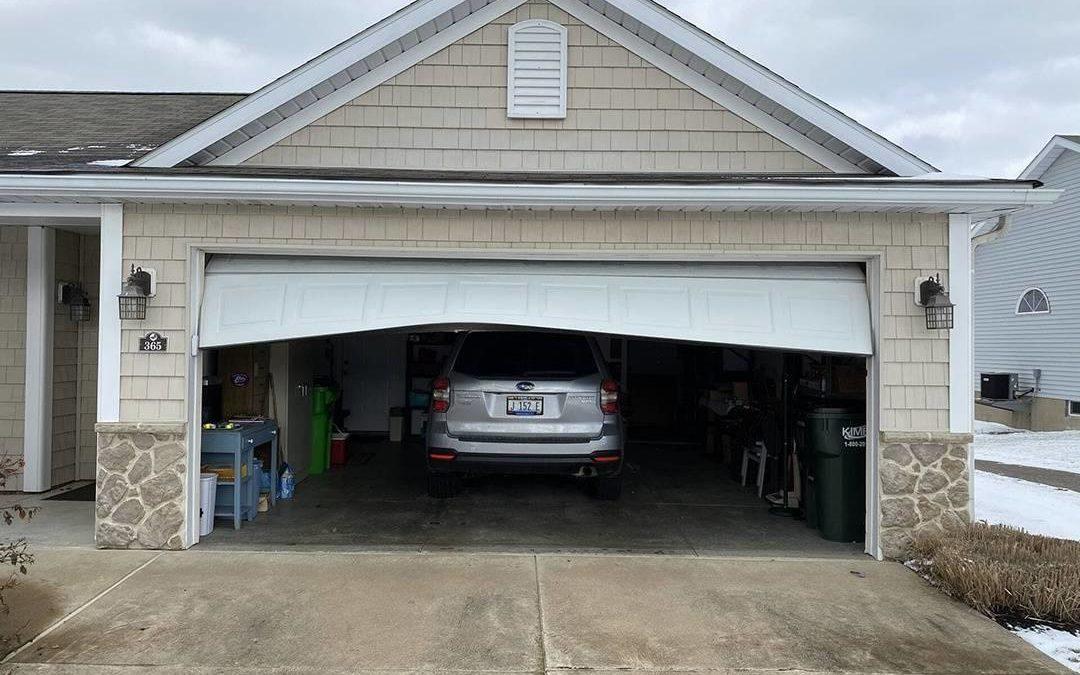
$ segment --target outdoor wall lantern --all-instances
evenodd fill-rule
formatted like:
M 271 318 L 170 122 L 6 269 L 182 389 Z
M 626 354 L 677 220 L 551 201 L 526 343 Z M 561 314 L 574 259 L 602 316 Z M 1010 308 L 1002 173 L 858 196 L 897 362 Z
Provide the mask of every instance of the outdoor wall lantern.
M 944 329 L 952 329 L 954 324 L 954 306 L 940 280 L 940 274 L 930 276 L 924 279 L 917 279 L 916 304 L 924 308 L 926 320 L 926 327 L 931 330 Z
M 131 271 L 126 280 L 118 297 L 119 303 L 119 319 L 124 320 L 142 320 L 146 318 L 148 298 L 154 294 L 153 271 L 131 265 Z
M 58 299 L 61 304 L 68 306 L 69 310 L 69 319 L 73 322 L 85 322 L 91 319 L 91 305 L 86 293 L 81 284 L 77 282 L 61 282 L 58 286 Z

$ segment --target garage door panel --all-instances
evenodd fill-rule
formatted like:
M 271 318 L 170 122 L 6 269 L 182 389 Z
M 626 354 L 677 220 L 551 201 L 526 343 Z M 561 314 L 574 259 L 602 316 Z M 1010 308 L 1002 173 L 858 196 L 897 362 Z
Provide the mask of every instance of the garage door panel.
M 670 328 L 677 327 L 691 327 L 691 315 L 690 294 L 693 289 L 684 287 L 690 285 L 683 282 L 681 288 L 628 288 L 622 292 L 624 323 L 624 328 L 655 326 Z
M 570 284 L 550 284 L 541 282 L 540 293 L 542 300 L 542 308 L 541 313 L 543 317 L 552 320 L 610 321 L 609 300 L 610 289 L 606 286 L 588 285 L 584 283 Z
M 336 284 L 299 284 L 290 304 L 295 309 L 298 319 L 305 321 L 336 321 L 340 315 L 342 306 L 354 306 L 354 311 L 363 311 L 369 285 L 364 283 Z
M 741 345 L 858 354 L 871 354 L 870 317 L 863 272 L 857 265 L 576 263 L 538 264 L 379 260 L 365 259 L 303 259 L 238 256 L 216 258 L 208 265 L 199 331 L 201 346 L 208 347 L 412 326 L 459 324 L 513 325 Z
M 459 283 L 461 310 L 469 315 L 487 317 L 504 315 L 515 316 L 524 316 L 528 314 L 529 306 L 529 285 L 525 283 L 508 283 L 478 280 L 469 280 Z

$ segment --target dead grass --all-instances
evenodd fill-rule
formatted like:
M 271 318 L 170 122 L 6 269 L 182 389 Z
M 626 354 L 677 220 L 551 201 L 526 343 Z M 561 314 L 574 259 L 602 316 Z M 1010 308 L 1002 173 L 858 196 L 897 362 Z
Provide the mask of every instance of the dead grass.
M 1080 542 L 1035 535 L 1007 526 L 976 523 L 942 533 L 925 533 L 916 537 L 912 547 L 919 569 L 949 594 L 998 621 L 1048 623 L 1075 630 L 1080 627 Z

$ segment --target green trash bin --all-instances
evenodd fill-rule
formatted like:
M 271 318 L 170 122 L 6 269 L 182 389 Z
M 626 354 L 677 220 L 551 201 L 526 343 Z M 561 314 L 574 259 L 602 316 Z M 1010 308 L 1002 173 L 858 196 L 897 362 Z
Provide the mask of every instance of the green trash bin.
M 807 442 L 814 457 L 814 505 L 822 538 L 833 541 L 862 542 L 865 535 L 865 469 L 866 435 L 865 415 L 862 411 L 833 407 L 819 407 L 806 414 Z
M 311 460 L 309 468 L 309 474 L 320 474 L 329 468 L 331 432 L 331 417 L 332 407 L 337 398 L 337 393 L 333 388 L 322 386 L 317 386 L 312 389 L 312 423 Z

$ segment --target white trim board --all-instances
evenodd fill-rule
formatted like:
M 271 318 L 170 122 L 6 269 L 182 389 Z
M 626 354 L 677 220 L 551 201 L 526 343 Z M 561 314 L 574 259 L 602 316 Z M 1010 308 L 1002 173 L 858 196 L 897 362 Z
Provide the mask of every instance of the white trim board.
M 949 335 L 949 367 L 950 433 L 971 433 L 973 429 L 974 411 L 973 370 L 973 281 L 972 249 L 969 236 L 971 221 L 970 216 L 954 214 L 949 216 L 949 248 L 948 292 L 954 304 L 954 325 Z
M 688 184 L 476 183 L 330 180 L 266 177 L 143 175 L 119 174 L 51 175 L 19 174 L 0 175 L 0 199 L 70 200 L 116 202 L 189 201 L 203 203 L 233 201 L 288 204 L 465 209 L 585 209 L 589 210 L 656 209 L 692 210 L 905 211 L 939 213 L 1001 212 L 1053 203 L 1063 191 L 999 182 L 959 182 L 955 185 L 870 177 L 858 184 L 825 181 Z
M 1019 175 L 1019 180 L 1038 180 L 1063 152 L 1067 151 L 1080 152 L 1080 144 L 1056 134 Z
M 117 300 L 124 276 L 122 259 L 123 231 L 123 206 L 118 204 L 104 204 L 99 207 L 101 223 L 100 230 L 98 328 L 97 422 L 119 422 L 120 408 L 120 379 L 121 329 Z
M 211 164 L 239 163 L 424 58 L 521 3 L 517 0 L 496 0 L 488 6 L 480 0 L 466 4 L 451 0 L 420 0 L 293 71 L 134 162 L 133 166 L 169 167 L 178 165 L 210 148 L 218 157 Z M 672 45 L 672 52 L 687 56 L 688 64 L 664 54 L 689 74 L 710 69 L 741 81 L 750 91 L 754 100 L 765 99 L 768 111 L 726 90 L 730 109 L 770 133 L 783 133 L 783 141 L 801 152 L 804 145 L 816 154 L 815 161 L 838 171 L 864 173 L 861 169 L 838 154 L 849 149 L 899 175 L 917 175 L 934 171 L 933 167 L 689 23 L 647 0 L 602 0 L 617 13 L 623 13 L 641 32 L 657 36 Z M 579 0 L 559 0 L 556 5 L 626 46 L 630 35 L 659 54 L 663 52 L 626 29 L 614 30 L 617 24 Z M 814 128 L 845 148 L 834 153 L 808 137 Z M 354 80 L 348 69 L 374 57 L 376 67 Z M 699 89 L 703 80 L 713 89 L 724 89 L 714 80 L 699 75 L 686 84 Z M 283 120 L 266 127 L 259 119 L 273 112 Z M 307 93 L 314 101 L 302 109 L 293 99 Z M 239 131 L 255 121 L 256 136 Z M 787 125 L 801 121 L 803 133 Z M 786 121 L 772 115 L 774 110 L 783 113 Z M 770 131 L 766 128 L 787 127 L 785 132 Z

